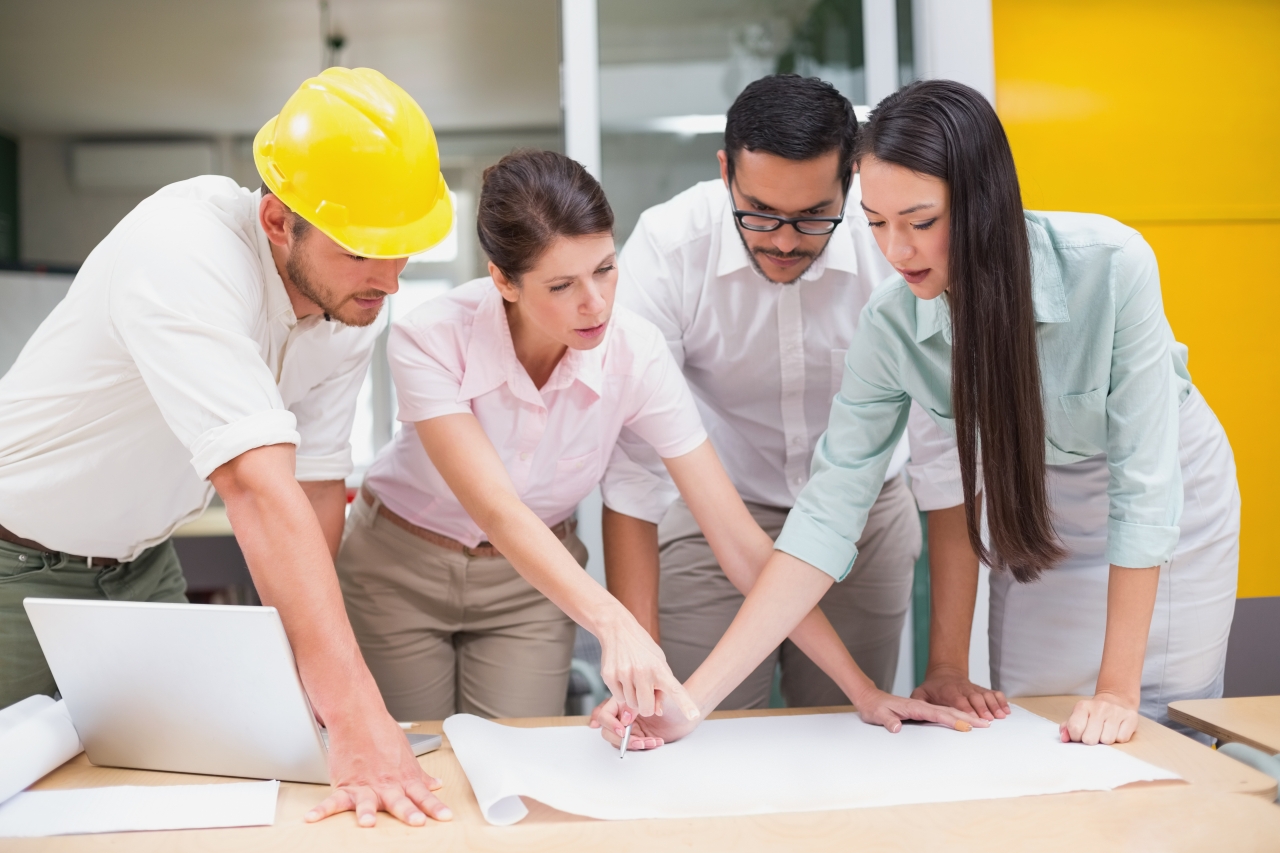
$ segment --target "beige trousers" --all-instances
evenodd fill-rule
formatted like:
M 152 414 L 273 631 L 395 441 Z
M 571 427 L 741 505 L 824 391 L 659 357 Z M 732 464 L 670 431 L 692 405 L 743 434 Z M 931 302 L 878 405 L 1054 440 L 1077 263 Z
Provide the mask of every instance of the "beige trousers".
M 922 549 L 921 528 L 915 502 L 903 477 L 886 482 L 869 515 L 852 571 L 846 579 L 832 587 L 819 604 L 860 667 L 884 690 L 891 689 L 897 665 L 901 633 L 912 589 L 914 564 Z M 744 600 L 720 569 L 709 545 L 683 501 L 675 503 L 659 525 L 661 574 L 659 607 L 661 644 L 674 674 L 683 681 L 703 662 L 730 624 Z M 850 703 L 834 682 L 806 657 L 789 639 L 773 652 L 717 707 L 728 710 L 768 707 L 775 667 L 781 663 L 783 695 L 789 707 L 809 707 Z M 767 534 L 776 539 L 785 521 L 788 510 L 748 503 L 748 509 Z
M 473 558 L 430 543 L 380 517 L 362 496 L 357 498 L 348 517 L 336 567 L 350 621 L 361 650 L 392 716 L 403 721 L 444 719 L 454 713 L 470 713 L 487 717 L 562 716 L 576 627 L 570 618 L 525 580 L 505 557 Z M 572 533 L 563 543 L 580 564 L 585 565 L 588 552 Z

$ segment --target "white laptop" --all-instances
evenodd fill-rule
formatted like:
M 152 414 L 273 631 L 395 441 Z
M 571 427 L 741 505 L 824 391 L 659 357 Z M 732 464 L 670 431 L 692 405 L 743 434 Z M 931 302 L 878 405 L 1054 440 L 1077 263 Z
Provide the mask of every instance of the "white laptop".
M 318 726 L 301 683 L 288 640 L 275 607 L 262 607 L 93 601 L 27 598 L 23 604 L 90 761 L 96 765 L 316 783 L 329 783 L 325 734 Z M 417 756 L 439 747 L 442 738 L 435 735 L 407 735 Z

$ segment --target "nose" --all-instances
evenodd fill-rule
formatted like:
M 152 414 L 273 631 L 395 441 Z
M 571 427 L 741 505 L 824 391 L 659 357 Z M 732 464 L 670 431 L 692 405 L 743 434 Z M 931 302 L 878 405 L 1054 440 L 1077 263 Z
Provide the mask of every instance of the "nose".
M 798 231 L 794 227 L 784 226 L 771 232 L 771 240 L 774 246 L 779 252 L 788 253 L 793 251 L 799 246 L 801 237 Z
M 901 264 L 914 256 L 915 251 L 909 240 L 902 236 L 891 231 L 888 238 L 888 244 L 885 248 L 885 255 L 891 264 Z
M 594 281 L 588 281 L 584 299 L 580 306 L 580 312 L 587 315 L 598 315 L 604 312 L 608 307 L 608 302 L 599 285 Z
M 370 259 L 365 262 L 367 273 L 367 282 L 371 287 L 387 294 L 395 294 L 399 288 L 399 276 L 407 264 L 407 259 L 384 259 L 380 260 Z

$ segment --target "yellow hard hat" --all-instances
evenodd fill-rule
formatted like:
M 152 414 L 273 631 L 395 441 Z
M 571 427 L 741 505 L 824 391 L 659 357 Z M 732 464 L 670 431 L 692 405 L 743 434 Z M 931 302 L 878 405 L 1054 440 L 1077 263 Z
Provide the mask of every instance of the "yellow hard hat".
M 331 68 L 306 81 L 254 138 L 254 162 L 264 182 L 287 206 L 352 254 L 370 258 L 400 258 L 421 252 L 440 242 L 452 228 L 453 212 L 447 187 L 440 170 L 438 146 L 432 127 L 420 107 L 404 90 L 377 71 L 366 68 Z

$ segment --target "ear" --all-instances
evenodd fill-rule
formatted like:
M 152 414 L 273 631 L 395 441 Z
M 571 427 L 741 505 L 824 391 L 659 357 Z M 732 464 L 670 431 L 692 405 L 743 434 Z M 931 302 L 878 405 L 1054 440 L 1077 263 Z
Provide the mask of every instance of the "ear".
M 719 164 L 720 176 L 726 187 L 729 187 L 728 166 L 728 159 L 726 151 L 722 149 L 717 152 L 717 159 Z
M 492 261 L 488 261 L 488 268 L 490 275 L 503 298 L 508 302 L 514 303 L 519 302 L 520 290 L 519 286 L 510 281 L 500 268 L 498 268 Z
M 259 209 L 259 220 L 270 243 L 283 248 L 289 248 L 292 236 L 290 227 L 292 213 L 286 205 L 273 194 L 262 197 Z

